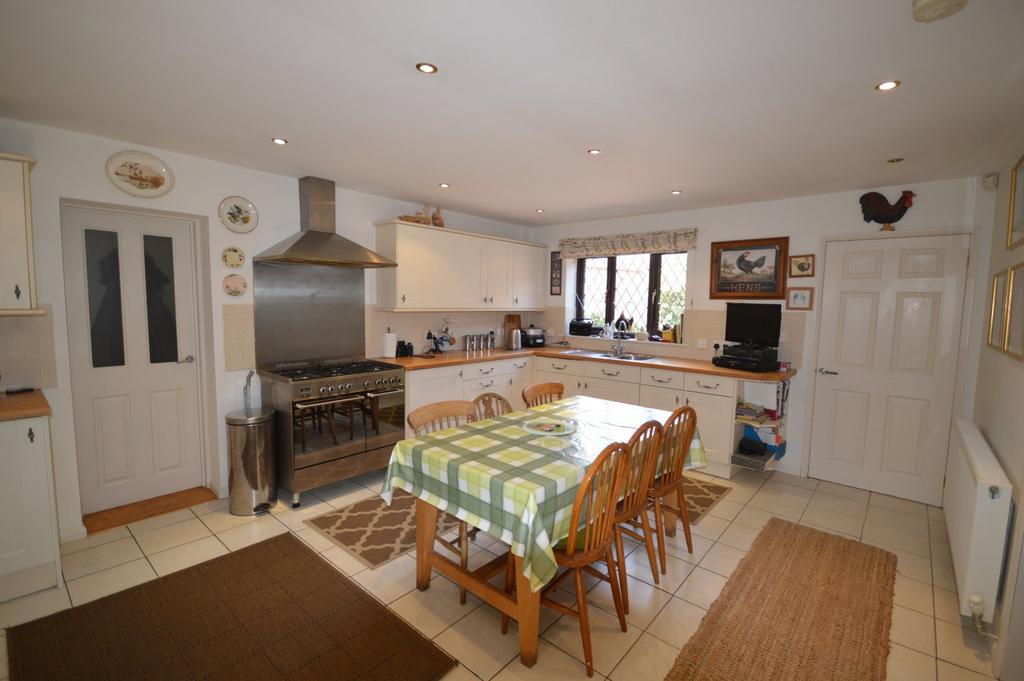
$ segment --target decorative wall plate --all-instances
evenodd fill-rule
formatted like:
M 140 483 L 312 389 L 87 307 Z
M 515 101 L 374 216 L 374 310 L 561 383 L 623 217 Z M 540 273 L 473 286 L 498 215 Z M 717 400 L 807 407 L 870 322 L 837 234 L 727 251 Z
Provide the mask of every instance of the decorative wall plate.
M 228 196 L 220 203 L 218 211 L 222 224 L 230 230 L 237 233 L 249 233 L 258 225 L 259 215 L 257 209 L 248 199 L 240 196 Z
M 137 151 L 123 151 L 113 155 L 106 161 L 106 174 L 113 185 L 129 195 L 145 198 L 157 198 L 170 192 L 174 185 L 174 176 L 169 167 L 156 157 L 148 153 Z
M 228 274 L 223 280 L 222 284 L 224 292 L 231 296 L 236 297 L 242 296 L 246 293 L 248 285 L 247 279 L 242 274 Z
M 237 247 L 232 246 L 230 247 L 226 247 L 222 252 L 222 260 L 225 265 L 232 268 L 239 268 L 245 263 L 245 254 L 243 250 Z

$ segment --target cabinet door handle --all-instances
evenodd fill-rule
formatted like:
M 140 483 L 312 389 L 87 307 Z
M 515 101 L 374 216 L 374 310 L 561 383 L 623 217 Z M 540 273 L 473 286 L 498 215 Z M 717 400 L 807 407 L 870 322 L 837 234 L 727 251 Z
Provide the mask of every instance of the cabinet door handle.
M 514 299 L 514 303 L 517 304 L 519 303 L 519 298 L 517 297 L 515 298 Z
M 401 302 L 405 303 L 406 301 L 406 296 L 404 293 L 401 297 Z
M 689 406 L 690 403 L 688 398 L 685 398 L 684 400 L 684 404 L 687 406 Z
M 604 369 L 601 370 L 603 375 L 615 377 L 619 376 L 621 372 L 619 371 L 614 372 L 610 372 Z
M 15 298 L 20 300 L 21 292 L 21 290 L 18 284 L 15 284 L 14 289 Z
M 567 365 L 559 366 L 552 364 L 552 368 L 556 370 L 563 370 L 567 369 Z
M 27 436 L 30 442 L 30 443 L 34 443 L 35 437 L 36 437 L 34 432 L 32 428 L 30 427 L 28 431 Z
M 585 382 L 583 386 L 584 389 L 588 389 L 589 387 L 589 383 L 587 382 Z
M 672 378 L 670 377 L 666 379 L 660 379 L 656 377 L 652 376 L 652 380 L 657 383 L 663 384 L 667 384 L 671 382 Z
M 493 303 L 494 301 L 493 297 L 490 297 L 489 300 L 490 303 Z
M 460 379 L 463 378 L 463 372 L 461 369 L 458 373 L 458 375 Z
M 482 369 L 478 369 L 479 373 L 483 375 L 487 375 L 491 374 L 494 370 L 494 366 L 486 371 Z
M 487 298 L 485 295 L 482 300 L 482 301 L 485 305 L 487 302 Z
M 526 364 L 525 361 L 524 363 L 520 364 L 513 363 L 513 367 L 516 369 L 521 369 L 525 368 Z
M 479 385 L 480 388 L 486 388 L 491 387 L 495 384 L 493 379 L 487 383 L 485 384 L 481 382 Z
M 679 397 L 677 394 L 676 396 L 674 396 L 675 402 L 678 406 L 679 402 Z
M 721 383 L 717 383 L 712 386 L 713 385 L 706 385 L 698 380 L 697 382 L 698 386 L 707 389 L 718 389 Z

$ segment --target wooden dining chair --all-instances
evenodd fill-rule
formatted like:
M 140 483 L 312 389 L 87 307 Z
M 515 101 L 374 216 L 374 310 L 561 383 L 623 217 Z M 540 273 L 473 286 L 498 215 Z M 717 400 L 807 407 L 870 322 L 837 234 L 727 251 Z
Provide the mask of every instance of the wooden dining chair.
M 476 407 L 472 401 L 454 400 L 429 404 L 411 411 L 407 416 L 408 424 L 417 436 L 462 425 L 476 420 Z M 476 528 L 470 529 L 468 523 L 458 520 L 458 538 L 452 543 L 439 534 L 435 534 L 435 540 L 448 550 L 459 557 L 461 568 L 468 569 L 469 562 L 469 537 L 476 534 Z M 467 599 L 466 589 L 460 588 L 460 604 L 465 604 Z
M 655 584 L 659 584 L 658 568 L 656 562 L 652 528 L 648 519 L 647 508 L 648 493 L 651 487 L 660 453 L 663 426 L 659 422 L 652 420 L 641 425 L 629 440 L 627 463 L 625 471 L 626 479 L 621 500 L 618 505 L 614 530 L 614 537 L 618 560 L 622 605 L 625 613 L 629 613 L 628 588 L 623 541 L 624 534 L 644 542 Z M 633 528 L 638 520 L 642 531 L 638 533 Z
M 583 571 L 609 582 L 622 631 L 628 631 L 621 604 L 615 561 L 612 552 L 613 532 L 616 516 L 616 503 L 620 496 L 625 477 L 625 465 L 628 459 L 627 445 L 620 443 L 613 443 L 605 448 L 588 469 L 578 489 L 571 514 L 568 537 L 555 545 L 553 551 L 557 566 L 566 569 L 545 586 L 541 595 L 541 603 L 558 611 L 579 619 L 582 640 L 588 676 L 593 676 L 593 660 L 586 595 L 587 588 L 583 576 Z M 576 610 L 553 599 L 546 595 L 571 574 L 575 579 Z M 510 551 L 506 572 L 505 591 L 512 592 L 515 581 L 514 560 Z M 604 561 L 606 565 L 607 575 L 596 569 L 591 564 Z M 507 633 L 509 616 L 502 615 L 502 633 Z
M 662 574 L 666 573 L 665 525 L 664 514 L 668 512 L 679 518 L 682 523 L 688 552 L 693 554 L 693 548 L 691 532 L 684 492 L 684 465 L 696 429 L 697 415 L 692 407 L 687 406 L 676 409 L 663 426 L 661 454 L 652 484 L 648 494 L 649 506 L 653 506 L 658 547 L 658 555 Z M 663 504 L 662 499 L 676 494 L 678 509 Z M 674 528 L 675 520 L 674 516 L 672 522 Z
M 472 401 L 475 406 L 475 414 L 476 420 L 482 420 L 499 416 L 509 413 L 513 411 L 513 407 L 505 397 L 496 393 L 490 392 L 479 395 Z
M 539 405 L 546 404 L 562 399 L 565 392 L 565 388 L 563 384 L 556 382 L 547 382 L 529 386 L 523 390 L 522 395 L 524 401 L 528 407 L 534 407 Z

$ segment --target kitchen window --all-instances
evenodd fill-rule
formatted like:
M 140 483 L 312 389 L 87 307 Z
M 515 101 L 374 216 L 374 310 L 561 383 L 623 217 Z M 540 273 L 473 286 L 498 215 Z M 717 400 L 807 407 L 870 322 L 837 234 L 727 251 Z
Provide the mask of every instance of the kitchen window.
M 578 258 L 577 263 L 576 294 L 576 318 L 588 319 L 598 326 L 614 323 L 620 316 L 633 320 L 635 328 L 644 328 L 653 333 L 659 332 L 663 324 L 676 325 L 684 309 L 686 284 L 687 252 L 676 253 L 636 254 L 602 257 Z

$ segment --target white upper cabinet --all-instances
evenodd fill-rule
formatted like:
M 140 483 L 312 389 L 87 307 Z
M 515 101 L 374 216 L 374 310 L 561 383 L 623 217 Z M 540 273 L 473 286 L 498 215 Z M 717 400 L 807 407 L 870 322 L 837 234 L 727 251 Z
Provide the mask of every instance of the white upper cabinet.
M 540 309 L 544 307 L 545 279 L 545 266 L 547 255 L 547 248 L 527 244 L 515 243 L 513 247 L 513 281 L 514 287 L 512 304 L 515 309 Z
M 398 263 L 398 267 L 378 270 L 378 305 L 384 309 L 407 310 L 492 310 L 539 309 L 543 307 L 544 265 L 547 249 L 543 246 L 397 221 L 377 223 L 377 251 Z
M 35 286 L 29 174 L 35 162 L 33 158 L 0 153 L 0 255 L 0 315 L 42 314 L 42 310 L 37 309 Z
M 497 309 L 511 309 L 513 305 L 513 255 L 516 244 L 506 241 L 479 239 L 473 239 L 482 242 L 484 255 L 483 279 L 484 283 L 483 295 L 485 306 Z

